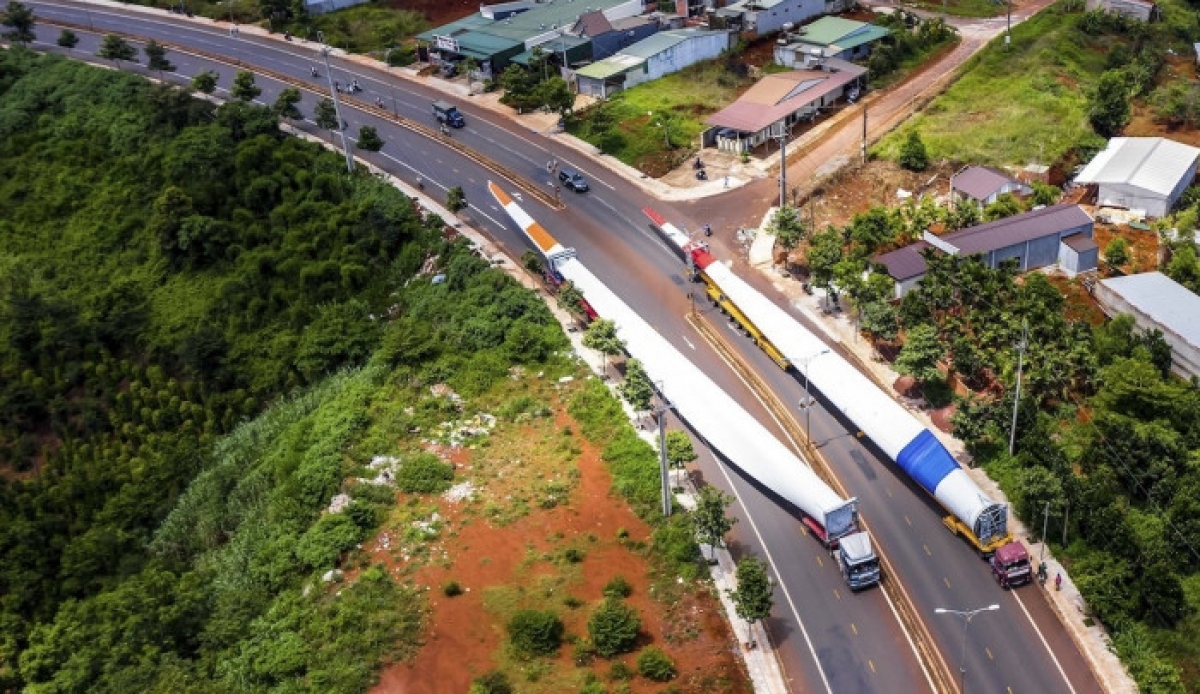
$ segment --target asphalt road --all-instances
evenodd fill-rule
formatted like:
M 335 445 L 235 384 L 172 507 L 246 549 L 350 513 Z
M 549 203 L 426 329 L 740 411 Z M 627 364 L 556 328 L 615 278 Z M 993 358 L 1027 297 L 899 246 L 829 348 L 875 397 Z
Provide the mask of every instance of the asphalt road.
M 824 409 L 815 408 L 811 420 L 813 437 L 850 493 L 857 496 L 873 535 L 900 575 L 884 579 L 901 581 L 930 627 L 946 662 L 957 672 L 964 640 L 961 619 L 932 615 L 935 607 L 962 609 L 999 603 L 1001 610 L 976 617 L 968 631 L 966 668 L 968 690 L 995 692 L 1090 692 L 1100 690 L 1083 660 L 1034 587 L 1005 593 L 992 581 L 984 563 L 940 524 L 941 508 Z M 740 521 L 731 535 L 734 552 L 769 556 L 777 573 L 776 608 L 768 625 L 794 692 L 917 692 L 930 688 L 881 590 L 850 595 L 829 557 L 814 539 L 805 537 L 793 513 L 735 471 L 705 455 L 700 467 L 706 480 L 738 495 L 740 503 L 732 510 Z M 547 190 L 551 183 L 543 165 L 550 157 L 582 172 L 593 185 L 588 194 L 561 193 L 565 208 L 559 212 L 525 195 L 524 207 L 565 244 L 576 248 L 588 267 L 765 423 L 770 418 L 748 390 L 682 319 L 689 308 L 688 292 L 700 289 L 681 278 L 681 263 L 649 227 L 639 209 L 648 203 L 675 219 L 680 210 L 648 199 L 637 187 L 548 138 L 515 127 L 507 120 L 458 98 L 469 125 L 451 136 Z M 314 44 L 229 35 L 225 26 L 196 26 L 179 17 L 145 15 L 127 10 L 34 2 L 38 18 L 146 37 L 252 65 L 323 89 L 326 71 Z M 374 125 L 387 144 L 382 152 L 363 157 L 410 182 L 421 176 L 427 193 L 439 199 L 450 186 L 462 185 L 472 206 L 464 216 L 518 256 L 528 245 L 483 187 L 492 174 L 434 138 L 397 126 L 389 119 L 343 104 L 351 141 L 361 125 Z M 334 78 L 345 85 L 354 77 L 366 90 L 357 97 L 367 104 L 379 98 L 398 115 L 433 127 L 429 103 L 442 95 L 425 87 L 333 58 Z M 729 326 L 727 336 L 786 403 L 802 398 L 799 378 L 783 372 Z M 237 68 L 173 49 L 168 56 L 179 70 L 167 79 L 180 82 L 203 69 L 217 70 L 221 87 L 230 85 Z M 94 59 L 98 38 L 77 29 L 81 42 L 74 52 Z M 43 24 L 38 26 L 39 49 L 51 51 L 59 29 Z M 261 100 L 270 103 L 283 85 L 260 75 Z M 317 97 L 306 91 L 300 110 L 310 114 Z M 308 75 L 313 64 L 323 73 L 319 81 Z M 715 325 L 725 324 L 719 314 L 708 313 Z M 720 202 L 736 206 L 735 197 L 726 194 Z

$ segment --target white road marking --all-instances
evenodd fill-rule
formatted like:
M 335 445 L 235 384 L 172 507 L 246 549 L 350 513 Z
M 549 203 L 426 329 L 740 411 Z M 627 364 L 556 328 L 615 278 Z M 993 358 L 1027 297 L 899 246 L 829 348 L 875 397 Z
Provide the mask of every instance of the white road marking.
M 1053 651 L 1050 647 L 1043 634 L 1034 621 L 1019 596 L 1015 591 L 1009 591 L 1012 596 L 1019 606 L 1050 656 L 1065 683 L 1072 694 L 1076 693 L 1061 664 Z
M 693 350 L 697 350 L 694 344 L 689 341 L 686 337 L 681 335 L 681 339 Z

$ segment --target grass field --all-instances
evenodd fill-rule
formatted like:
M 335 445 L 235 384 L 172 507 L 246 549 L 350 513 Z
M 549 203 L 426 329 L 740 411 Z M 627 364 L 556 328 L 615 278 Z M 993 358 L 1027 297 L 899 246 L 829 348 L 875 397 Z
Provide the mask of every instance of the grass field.
M 1088 37 L 1074 27 L 1080 14 L 1060 12 L 1055 6 L 1014 28 L 1012 46 L 1007 50 L 999 39 L 966 63 L 964 76 L 925 110 L 882 141 L 875 149 L 875 155 L 894 160 L 903 140 L 912 129 L 919 131 L 931 158 L 998 165 L 1056 161 L 1077 147 L 1099 142 L 1088 122 L 1086 89 L 1105 68 L 1105 43 Z

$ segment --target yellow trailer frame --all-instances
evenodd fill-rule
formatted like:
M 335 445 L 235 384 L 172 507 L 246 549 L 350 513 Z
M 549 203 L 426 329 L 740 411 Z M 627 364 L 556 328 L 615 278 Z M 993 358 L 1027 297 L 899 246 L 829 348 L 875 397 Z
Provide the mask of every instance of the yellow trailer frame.
M 987 542 L 982 542 L 967 525 L 953 515 L 943 516 L 943 523 L 953 534 L 964 536 L 982 557 L 990 556 L 998 548 L 1012 541 L 1015 537 L 1010 532 L 992 539 Z
M 749 335 L 754 342 L 758 346 L 779 366 L 786 371 L 790 367 L 790 362 L 739 309 L 736 305 L 725 296 L 705 274 L 701 272 L 701 277 L 705 284 L 707 294 L 712 302 L 723 310 L 739 324 Z

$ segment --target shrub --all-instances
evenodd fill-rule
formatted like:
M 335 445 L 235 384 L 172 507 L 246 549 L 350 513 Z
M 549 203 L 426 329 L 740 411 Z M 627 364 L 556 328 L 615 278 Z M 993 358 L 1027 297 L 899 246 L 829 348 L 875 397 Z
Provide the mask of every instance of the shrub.
M 403 491 L 409 493 L 440 493 L 449 487 L 453 477 L 453 468 L 433 455 L 424 452 L 411 457 L 401 465 L 396 476 L 397 486 Z
M 586 558 L 586 551 L 582 549 L 573 547 L 571 548 L 567 548 L 564 552 L 564 558 L 570 563 L 575 564 L 580 563 Z
M 633 591 L 631 584 L 622 576 L 618 575 L 607 582 L 603 589 L 603 595 L 610 598 L 625 598 L 630 596 Z
M 490 671 L 474 679 L 469 690 L 469 694 L 512 694 L 513 689 L 507 678 L 503 673 L 496 671 Z
M 644 677 L 659 682 L 664 682 L 674 678 L 677 673 L 672 659 L 661 649 L 652 646 L 646 648 L 637 656 L 637 671 Z
M 442 590 L 447 597 L 455 597 L 462 594 L 464 592 L 460 584 L 456 581 L 451 580 L 443 585 Z
M 626 681 L 632 678 L 634 674 L 633 670 L 623 661 L 616 661 L 612 663 L 609 674 L 610 681 Z
M 322 517 L 300 537 L 296 544 L 295 551 L 296 557 L 304 564 L 315 569 L 322 569 L 333 565 L 342 552 L 352 548 L 361 539 L 361 530 L 346 514 L 327 514 Z
M 923 171 L 929 166 L 929 160 L 926 148 L 917 131 L 912 129 L 901 148 L 898 163 L 904 168 L 915 172 Z
M 622 602 L 609 598 L 594 612 L 588 623 L 589 636 L 599 655 L 609 657 L 633 650 L 641 625 L 640 618 L 635 610 Z
M 507 626 L 510 642 L 517 653 L 525 656 L 548 655 L 557 651 L 561 644 L 564 631 L 564 626 L 561 620 L 553 611 L 520 610 L 510 620 Z
M 594 661 L 596 654 L 595 646 L 588 639 L 579 639 L 574 643 L 573 656 L 573 662 L 580 667 L 587 667 Z

